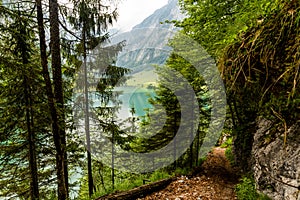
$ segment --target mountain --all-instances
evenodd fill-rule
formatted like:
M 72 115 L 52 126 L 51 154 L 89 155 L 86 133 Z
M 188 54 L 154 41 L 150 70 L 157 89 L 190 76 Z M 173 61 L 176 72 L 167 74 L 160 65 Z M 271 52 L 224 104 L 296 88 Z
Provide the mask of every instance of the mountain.
M 151 15 L 145 19 L 139 24 L 134 27 L 131 31 L 119 34 L 115 36 L 111 39 L 111 45 L 116 44 L 122 41 L 125 41 L 126 45 L 124 49 L 120 54 L 117 61 L 117 66 L 124 67 L 131 69 L 133 75 L 141 72 L 146 71 L 153 70 L 153 65 L 159 65 L 164 64 L 170 53 L 171 49 L 168 45 L 169 38 L 170 40 L 179 29 L 175 27 L 170 23 L 165 23 L 166 20 L 170 21 L 175 20 L 179 20 L 184 17 L 179 8 L 177 0 L 169 0 L 168 4 L 157 10 Z
M 184 16 L 181 12 L 178 5 L 178 1 L 176 0 L 169 0 L 168 4 L 157 10 L 151 15 L 142 21 L 143 22 L 139 24 L 134 27 L 133 28 L 133 29 L 144 28 L 151 28 L 155 27 L 164 28 L 170 28 L 170 24 L 161 24 L 161 23 L 166 21 L 167 20 L 171 21 L 172 20 L 179 20 L 183 18 Z

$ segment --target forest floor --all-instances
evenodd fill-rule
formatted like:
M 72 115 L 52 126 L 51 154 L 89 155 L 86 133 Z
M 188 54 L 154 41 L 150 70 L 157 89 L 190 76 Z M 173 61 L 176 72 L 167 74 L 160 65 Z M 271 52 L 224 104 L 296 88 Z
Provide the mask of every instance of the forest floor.
M 225 149 L 218 147 L 211 152 L 209 154 L 201 167 L 190 177 L 184 176 L 179 177 L 164 189 L 160 191 L 151 194 L 143 198 L 139 198 L 139 200 L 227 200 L 225 199 L 232 200 L 237 199 L 235 192 L 235 185 L 239 182 L 239 177 L 237 174 L 237 169 L 231 166 L 225 155 Z

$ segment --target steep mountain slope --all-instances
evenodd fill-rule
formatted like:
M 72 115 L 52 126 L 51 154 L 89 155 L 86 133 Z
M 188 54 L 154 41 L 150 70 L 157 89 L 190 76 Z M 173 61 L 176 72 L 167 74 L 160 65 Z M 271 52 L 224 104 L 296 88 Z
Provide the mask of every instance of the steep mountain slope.
M 148 17 L 141 23 L 134 27 L 131 31 L 123 33 L 117 35 L 111 39 L 111 44 L 115 44 L 122 41 L 126 41 L 126 47 L 119 56 L 117 63 L 118 66 L 128 68 L 132 70 L 132 74 L 147 70 L 152 70 L 155 63 L 159 65 L 164 63 L 169 55 L 171 49 L 167 45 L 169 39 L 175 34 L 178 29 L 171 24 L 167 23 L 162 23 L 168 20 L 178 20 L 183 18 L 176 0 L 170 0 L 168 4 L 157 10 L 153 14 Z
M 178 5 L 178 1 L 176 0 L 169 0 L 168 4 L 157 10 L 151 15 L 144 20 L 143 21 L 143 22 L 133 27 L 133 29 L 144 28 L 151 28 L 155 27 L 164 28 L 170 28 L 171 25 L 169 24 L 161 24 L 161 22 L 165 22 L 167 20 L 179 20 L 183 18 L 183 15 L 180 10 Z

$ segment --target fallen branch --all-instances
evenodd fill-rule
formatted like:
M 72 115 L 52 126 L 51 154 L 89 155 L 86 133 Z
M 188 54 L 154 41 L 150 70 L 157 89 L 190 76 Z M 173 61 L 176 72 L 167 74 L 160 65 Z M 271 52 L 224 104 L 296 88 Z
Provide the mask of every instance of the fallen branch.
M 135 188 L 131 190 L 123 192 L 113 194 L 109 194 L 98 198 L 94 200 L 132 200 L 143 197 L 156 191 L 162 190 L 163 189 L 169 185 L 172 181 L 176 180 L 176 178 L 167 178 L 169 179 L 164 179 L 160 181 L 155 182 Z

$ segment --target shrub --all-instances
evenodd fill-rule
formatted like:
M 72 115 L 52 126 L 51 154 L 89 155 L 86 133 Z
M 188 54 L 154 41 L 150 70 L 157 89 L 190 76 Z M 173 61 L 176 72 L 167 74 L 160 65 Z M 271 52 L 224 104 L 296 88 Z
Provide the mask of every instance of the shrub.
M 271 200 L 269 197 L 263 194 L 260 194 L 256 191 L 255 184 L 254 180 L 252 178 L 244 177 L 242 179 L 240 184 L 237 184 L 236 189 L 236 193 L 239 200 Z
M 225 152 L 225 155 L 228 160 L 232 166 L 235 165 L 235 159 L 234 155 L 232 151 L 232 147 L 230 146 L 228 147 L 227 148 Z

